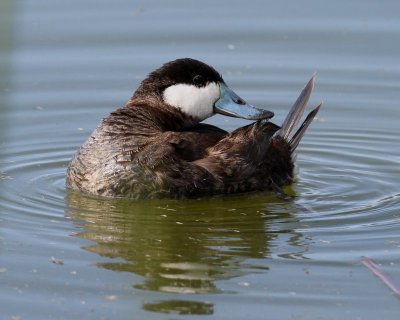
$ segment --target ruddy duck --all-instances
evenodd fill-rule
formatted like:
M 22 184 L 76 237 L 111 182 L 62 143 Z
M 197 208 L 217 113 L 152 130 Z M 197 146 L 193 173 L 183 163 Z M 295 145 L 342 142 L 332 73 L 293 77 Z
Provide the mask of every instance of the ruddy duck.
M 234 193 L 280 188 L 293 182 L 294 178 L 294 152 L 309 125 L 319 110 L 321 103 L 310 113 L 296 132 L 294 130 L 302 115 L 310 97 L 314 83 L 314 75 L 303 90 L 280 128 L 267 120 L 274 116 L 271 111 L 256 108 L 248 104 L 230 89 L 216 70 L 204 63 L 193 59 L 186 58 L 169 62 L 153 72 L 142 82 L 127 104 L 104 118 L 92 134 L 76 153 L 69 165 L 67 173 L 67 187 L 105 197 L 152 198 L 161 197 L 182 198 Z M 217 127 L 200 122 L 216 113 L 257 121 L 229 133 Z

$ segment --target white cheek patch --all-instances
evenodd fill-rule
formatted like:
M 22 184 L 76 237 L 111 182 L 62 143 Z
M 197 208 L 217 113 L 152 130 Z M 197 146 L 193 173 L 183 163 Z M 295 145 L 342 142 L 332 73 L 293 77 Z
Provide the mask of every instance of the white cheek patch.
M 186 114 L 200 121 L 201 121 L 213 115 L 213 106 L 220 96 L 220 89 L 218 83 L 210 83 L 203 87 L 200 88 L 193 85 L 185 84 L 178 84 L 170 86 L 164 91 L 163 96 L 164 101 L 170 105 L 179 109 Z

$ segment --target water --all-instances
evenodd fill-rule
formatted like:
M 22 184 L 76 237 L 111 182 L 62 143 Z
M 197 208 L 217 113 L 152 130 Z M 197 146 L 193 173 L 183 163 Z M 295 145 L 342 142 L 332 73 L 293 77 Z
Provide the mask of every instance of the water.
M 342 2 L 204 1 L 132 2 L 31 0 L 22 2 L 2 1 L 0 5 L 0 62 L 1 118 L 0 127 L 0 319 L 351 319 L 397 319 L 400 310 L 399 299 L 360 263 L 363 255 L 377 260 L 383 269 L 400 283 L 400 170 L 399 108 L 400 92 L 400 41 L 399 3 L 392 1 L 360 1 Z M 299 181 L 286 191 L 295 195 L 294 201 L 282 201 L 269 192 L 209 199 L 177 201 L 153 201 L 101 200 L 65 190 L 65 169 L 72 154 L 105 115 L 126 101 L 145 74 L 169 60 L 187 56 L 206 61 L 218 69 L 232 88 L 249 102 L 276 111 L 275 122 L 280 123 L 303 85 L 314 71 L 318 72 L 317 85 L 311 103 L 325 102 L 316 122 L 312 124 L 299 148 Z M 249 122 L 216 115 L 207 122 L 232 130 Z

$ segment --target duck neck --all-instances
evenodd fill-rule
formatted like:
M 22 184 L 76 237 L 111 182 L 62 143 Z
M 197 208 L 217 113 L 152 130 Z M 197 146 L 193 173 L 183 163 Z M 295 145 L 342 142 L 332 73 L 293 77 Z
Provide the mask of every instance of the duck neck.
M 198 121 L 188 116 L 176 108 L 169 108 L 157 99 L 151 99 L 151 102 L 147 99 L 133 98 L 135 99 L 130 100 L 124 108 L 134 111 L 136 120 L 144 125 L 152 126 L 161 131 L 181 131 L 196 125 Z

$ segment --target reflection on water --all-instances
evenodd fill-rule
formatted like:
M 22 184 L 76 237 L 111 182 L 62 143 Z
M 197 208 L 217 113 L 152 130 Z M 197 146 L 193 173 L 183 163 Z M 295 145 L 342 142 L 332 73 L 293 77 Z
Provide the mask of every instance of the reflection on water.
M 296 247 L 302 234 L 286 229 L 278 230 L 276 222 L 291 220 L 289 212 L 293 208 L 291 203 L 287 203 L 288 212 L 275 212 L 268 209 L 279 203 L 281 209 L 286 206 L 273 195 L 256 195 L 183 201 L 167 200 L 142 201 L 97 199 L 72 191 L 68 193 L 68 215 L 84 227 L 78 236 L 93 241 L 93 245 L 84 248 L 105 257 L 115 258 L 115 262 L 99 263 L 98 266 L 111 270 L 130 272 L 143 276 L 142 283 L 134 284 L 134 288 L 171 293 L 193 294 L 208 293 L 219 293 L 218 281 L 240 276 L 245 273 L 268 272 L 268 267 L 264 258 L 270 257 L 271 244 L 280 234 L 284 234 Z M 164 312 L 202 314 L 212 313 L 212 304 L 195 301 L 166 300 L 144 304 L 143 309 Z M 275 223 L 275 229 L 271 230 L 271 222 Z M 284 253 L 288 258 L 292 253 Z M 258 258 L 261 263 L 254 263 Z M 251 258 L 253 263 L 248 262 Z
M 184 314 L 189 314 L 208 315 L 213 314 L 213 304 L 208 302 L 202 302 L 179 300 L 171 300 L 167 301 L 162 301 L 155 303 L 148 303 L 144 304 L 143 308 L 148 311 L 167 313 Z

